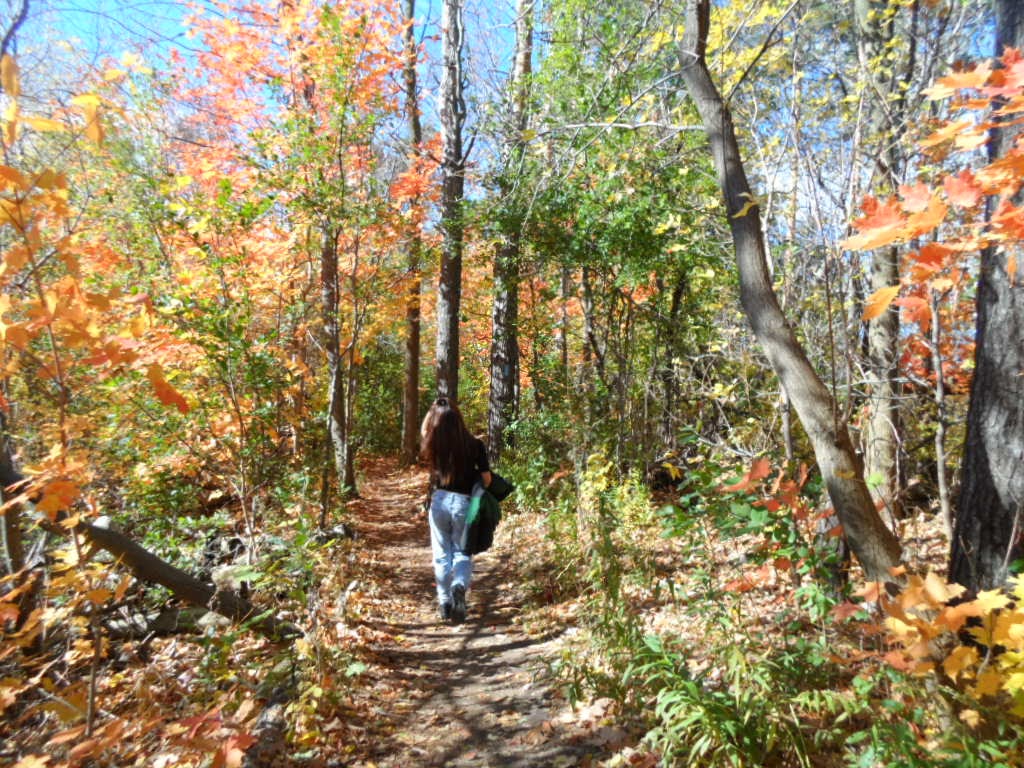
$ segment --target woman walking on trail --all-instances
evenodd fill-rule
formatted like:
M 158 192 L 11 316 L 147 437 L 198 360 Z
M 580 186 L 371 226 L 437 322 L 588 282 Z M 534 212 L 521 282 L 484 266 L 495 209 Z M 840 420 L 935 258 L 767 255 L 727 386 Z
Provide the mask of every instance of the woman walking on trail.
M 466 592 L 470 584 L 472 568 L 471 556 L 465 552 L 466 518 L 475 484 L 479 482 L 486 488 L 492 480 L 486 446 L 469 432 L 457 407 L 447 397 L 439 397 L 431 406 L 422 424 L 422 454 L 430 470 L 429 522 L 439 611 L 442 620 L 460 622 L 466 618 Z

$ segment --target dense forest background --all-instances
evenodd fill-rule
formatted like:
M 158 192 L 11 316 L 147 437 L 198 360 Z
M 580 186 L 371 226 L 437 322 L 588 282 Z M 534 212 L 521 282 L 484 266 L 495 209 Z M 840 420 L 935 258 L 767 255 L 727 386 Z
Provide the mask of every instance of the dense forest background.
M 420 418 L 438 393 L 454 397 L 518 492 L 506 515 L 538 525 L 522 571 L 538 606 L 582 602 L 572 619 L 586 640 L 554 666 L 572 697 L 603 697 L 664 765 L 1021 765 L 1024 694 L 1024 610 L 1018 607 L 1024 495 L 1024 212 L 1019 208 L 1024 152 L 1017 141 L 1024 104 L 1024 13 L 1013 0 L 754 0 L 515 0 L 267 0 L 67 7 L 36 0 L 3 0 L 0 171 L 0 481 L 3 485 L 3 578 L 0 588 L 0 716 L 13 732 L 30 727 L 39 737 L 6 742 L 1 758 L 19 766 L 128 764 L 149 754 L 142 738 L 127 763 L 124 733 L 172 734 L 199 711 L 238 711 L 238 690 L 220 685 L 242 637 L 294 653 L 286 736 L 301 760 L 319 760 L 344 691 L 319 688 L 325 663 L 361 675 L 358 649 L 333 647 L 321 627 L 323 594 L 348 601 L 361 558 L 354 507 L 374 457 L 393 456 L 415 472 Z M 111 715 L 115 700 L 137 700 L 115 683 L 139 667 L 170 608 L 201 646 L 210 684 L 178 711 Z M 179 765 L 240 764 L 249 742 L 238 732 L 178 749 Z M 264 677 L 271 654 L 243 662 Z M 207 625 L 180 617 L 191 605 Z

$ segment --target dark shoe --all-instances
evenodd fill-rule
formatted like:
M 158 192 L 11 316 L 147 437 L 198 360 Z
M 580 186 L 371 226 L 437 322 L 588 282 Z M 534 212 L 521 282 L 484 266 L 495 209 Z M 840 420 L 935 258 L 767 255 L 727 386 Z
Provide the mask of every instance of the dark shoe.
M 452 604 L 448 602 L 439 603 L 438 609 L 439 617 L 442 621 L 447 622 L 451 620 L 452 614 Z
M 456 583 L 452 588 L 451 620 L 455 623 L 462 623 L 466 618 L 466 613 L 465 586 Z

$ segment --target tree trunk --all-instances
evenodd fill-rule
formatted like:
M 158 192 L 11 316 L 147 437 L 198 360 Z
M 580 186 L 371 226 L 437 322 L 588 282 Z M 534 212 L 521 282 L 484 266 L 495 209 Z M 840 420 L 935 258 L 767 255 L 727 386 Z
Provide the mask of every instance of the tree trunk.
M 494 266 L 495 295 L 492 311 L 492 341 L 490 357 L 491 372 L 488 417 L 488 447 L 492 461 L 497 462 L 508 443 L 506 430 L 510 422 L 516 418 L 519 398 L 518 306 L 520 236 L 518 232 L 507 234 L 505 241 L 498 246 Z
M 790 398 L 813 446 L 818 464 L 846 537 L 870 580 L 890 580 L 890 569 L 900 561 L 900 545 L 875 510 L 845 425 L 837 418 L 835 402 L 808 359 L 782 313 L 769 276 L 759 210 L 757 204 L 740 214 L 754 200 L 742 162 L 729 110 L 710 77 L 705 58 L 710 12 L 710 0 L 688 0 L 685 37 L 680 51 L 682 74 L 687 88 L 696 105 L 707 132 L 733 238 L 739 274 L 741 302 L 754 333 Z
M 21 510 L 17 504 L 7 508 L 3 514 L 2 540 L 6 574 L 18 573 L 25 565 L 24 544 L 24 536 L 21 523 Z M 7 488 L 21 481 L 22 477 L 14 466 L 13 453 L 7 431 L 7 420 L 4 414 L 0 412 L 0 503 L 6 502 Z
M 346 407 L 346 377 L 340 348 L 338 262 L 337 236 L 332 227 L 324 225 L 321 234 L 321 280 L 323 340 L 327 361 L 328 387 L 328 405 L 326 415 L 326 432 L 328 449 L 333 457 L 336 478 L 340 485 L 339 491 L 344 495 L 348 462 L 348 449 Z M 325 506 L 321 511 L 322 525 L 328 521 L 328 511 Z
M 202 582 L 156 556 L 128 537 L 114 530 L 87 523 L 79 523 L 75 528 L 76 532 L 84 536 L 88 541 L 115 556 L 121 564 L 126 565 L 140 580 L 165 586 L 176 597 L 197 606 L 201 606 L 238 622 L 251 621 L 254 629 L 272 638 L 281 639 L 302 635 L 301 631 L 293 625 L 268 616 L 260 618 L 261 610 L 234 592 L 216 589 L 213 585 Z M 60 526 L 50 526 L 53 530 L 66 534 L 66 530 Z
M 406 332 L 402 418 L 401 460 L 404 465 L 413 464 L 417 459 L 419 438 L 419 397 L 421 317 L 420 312 L 422 279 L 421 274 L 422 245 L 418 224 L 415 224 L 408 241 L 408 287 L 406 309 Z M 405 63 L 403 69 L 405 92 L 405 106 L 410 145 L 409 150 L 410 163 L 414 164 L 419 159 L 422 136 L 418 103 L 416 64 L 418 59 L 414 25 L 415 9 L 415 0 L 403 0 L 403 12 L 406 25 L 404 36 Z M 421 203 L 418 199 L 411 201 L 411 205 L 417 206 Z
M 436 356 L 437 386 L 438 394 L 458 401 L 459 337 L 463 235 L 462 203 L 464 194 L 464 178 L 465 160 L 462 143 L 462 133 L 466 112 L 463 97 L 462 67 L 463 25 L 461 0 L 443 0 L 441 21 L 443 68 L 440 89 L 440 116 L 442 140 L 442 162 L 441 227 L 443 240 L 436 310 L 437 334 Z
M 873 498 L 887 509 L 891 518 L 898 517 L 900 488 L 898 465 L 901 428 L 898 408 L 899 314 L 896 306 L 890 305 L 882 314 L 868 322 L 867 336 L 868 398 L 869 411 L 863 435 L 865 472 Z M 902 161 L 897 145 L 902 100 L 899 94 L 892 49 L 897 8 L 890 0 L 857 0 L 854 4 L 862 69 L 870 84 L 866 123 L 869 147 L 873 143 L 877 177 L 887 194 L 895 194 L 899 181 L 898 168 Z M 896 246 L 874 250 L 871 261 L 870 280 L 872 292 L 899 283 L 899 252 Z
M 949 578 L 975 591 L 996 588 L 1004 583 L 1013 563 L 1024 555 L 1021 533 L 1024 508 L 1024 251 L 1008 243 L 1003 249 L 989 248 L 982 252 L 977 297 L 977 318 L 975 368 L 967 419 L 967 432 L 962 474 L 963 480 L 952 539 Z M 996 54 L 1001 55 L 1005 46 L 1024 46 L 1024 7 L 1016 0 L 997 0 Z M 1020 126 L 994 129 L 990 145 L 990 158 L 994 160 L 1010 151 Z M 1010 264 L 1017 265 L 1012 275 Z
M 677 281 L 670 296 L 668 316 L 663 324 L 661 344 L 663 357 L 658 367 L 658 375 L 662 383 L 661 414 L 659 421 L 659 441 L 662 452 L 674 450 L 677 446 L 676 411 L 679 394 L 679 379 L 676 369 L 676 358 L 679 333 L 678 328 L 678 319 L 683 299 L 688 289 L 687 279 L 684 273 Z M 659 277 L 658 282 L 659 292 L 663 294 L 665 287 Z
M 500 186 L 502 200 L 507 209 L 502 240 L 497 247 L 494 265 L 494 299 L 492 317 L 491 373 L 488 419 L 488 442 L 492 460 L 497 461 L 508 443 L 506 429 L 518 414 L 520 389 L 519 378 L 518 319 L 522 216 L 514 184 L 509 181 L 518 173 L 525 147 L 522 136 L 527 124 L 527 107 L 532 67 L 533 0 L 516 0 L 516 46 L 513 69 L 508 86 L 511 116 Z

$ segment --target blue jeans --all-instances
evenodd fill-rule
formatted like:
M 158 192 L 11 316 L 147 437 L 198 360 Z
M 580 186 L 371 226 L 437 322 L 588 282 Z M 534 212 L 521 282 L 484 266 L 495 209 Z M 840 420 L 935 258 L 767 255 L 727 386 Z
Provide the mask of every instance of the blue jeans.
M 429 520 L 437 595 L 439 603 L 451 603 L 451 588 L 459 583 L 468 590 L 472 571 L 471 557 L 465 551 L 466 516 L 470 502 L 470 496 L 439 489 L 434 491 L 431 501 Z

